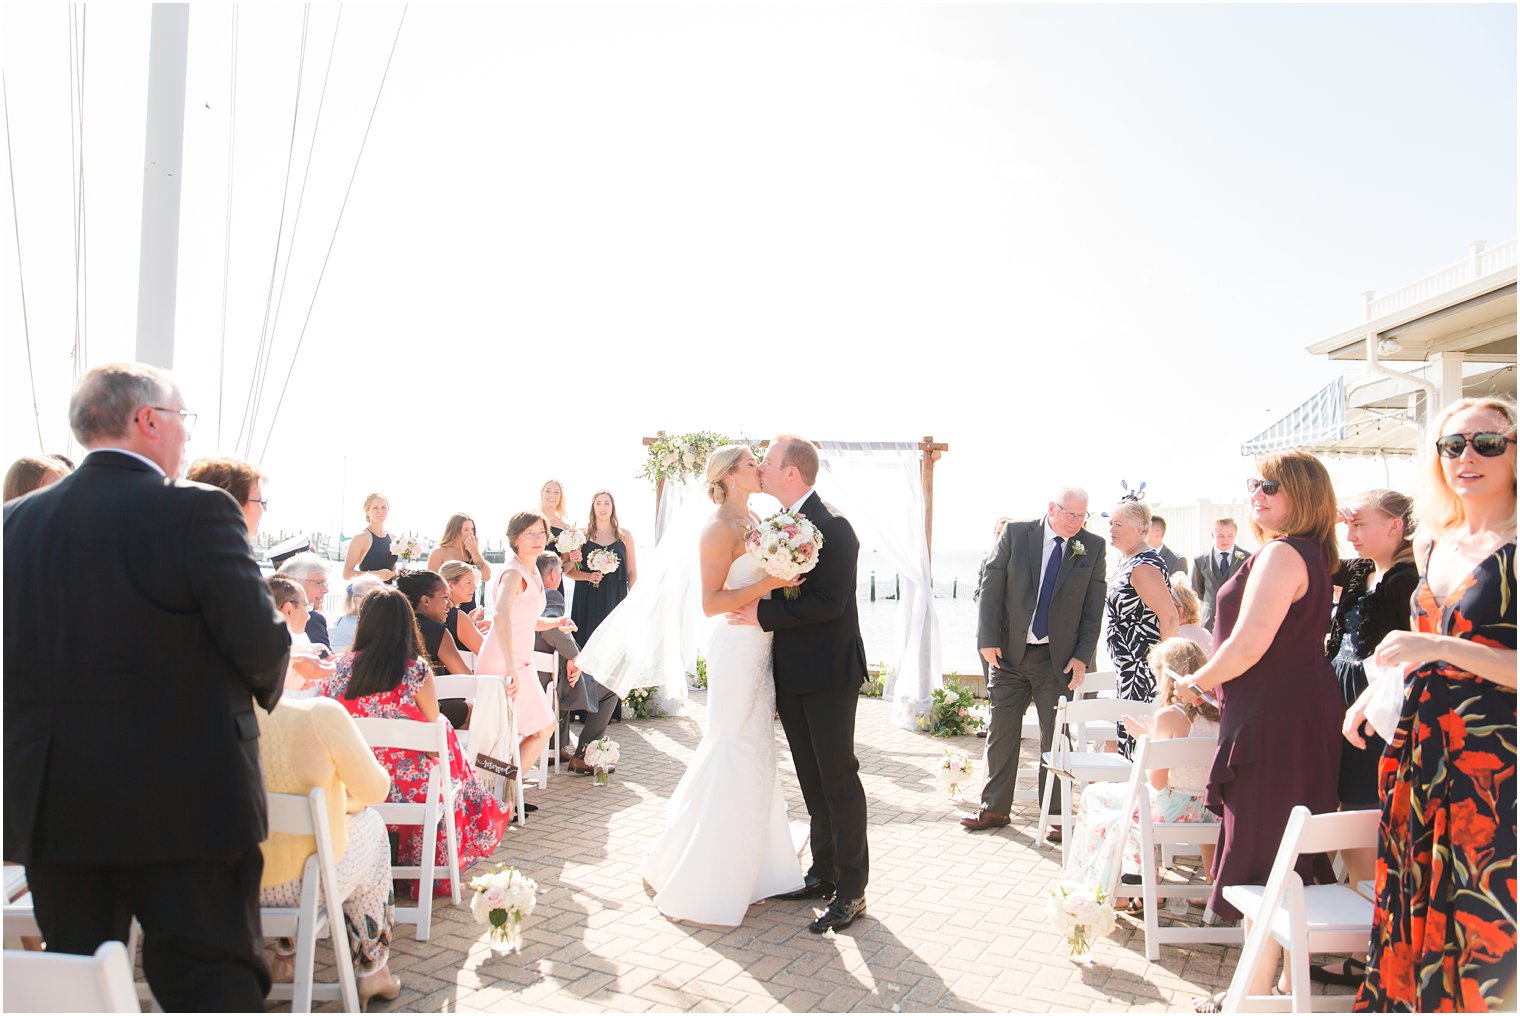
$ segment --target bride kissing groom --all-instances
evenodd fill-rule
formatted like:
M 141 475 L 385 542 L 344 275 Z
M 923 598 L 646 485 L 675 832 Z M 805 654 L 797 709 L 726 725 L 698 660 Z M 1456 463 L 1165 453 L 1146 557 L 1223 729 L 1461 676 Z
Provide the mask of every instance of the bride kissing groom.
M 726 616 L 707 644 L 707 724 L 697 751 L 669 802 L 666 829 L 652 847 L 641 871 L 661 912 L 670 918 L 720 926 L 738 926 L 751 903 L 768 897 L 789 900 L 829 899 L 828 908 L 809 927 L 817 934 L 849 927 L 864 911 L 868 866 L 866 801 L 854 752 L 855 711 L 866 665 L 855 600 L 858 541 L 848 522 L 824 503 L 812 489 L 819 465 L 816 447 L 804 439 L 785 434 L 772 442 L 763 464 L 742 443 L 717 448 L 706 463 L 707 492 L 717 508 L 703 526 L 699 542 L 701 612 L 709 617 Z M 824 538 L 817 565 L 801 579 L 785 580 L 770 575 L 745 549 L 745 534 L 760 521 L 749 508 L 750 495 L 763 491 L 808 518 Z M 779 711 L 811 820 L 812 865 L 804 878 L 789 827 L 777 766 L 772 716 Z M 796 598 L 771 597 L 773 590 L 796 586 Z

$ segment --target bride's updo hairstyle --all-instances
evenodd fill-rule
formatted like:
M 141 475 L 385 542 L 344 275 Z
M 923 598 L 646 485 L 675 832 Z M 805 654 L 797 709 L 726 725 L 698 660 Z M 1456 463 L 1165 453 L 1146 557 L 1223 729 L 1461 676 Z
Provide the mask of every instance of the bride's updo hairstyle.
M 741 444 L 729 444 L 720 446 L 711 453 L 706 463 L 706 478 L 708 495 L 714 503 L 722 504 L 726 498 L 729 490 L 728 477 L 737 466 L 743 453 L 749 450 L 748 446 Z

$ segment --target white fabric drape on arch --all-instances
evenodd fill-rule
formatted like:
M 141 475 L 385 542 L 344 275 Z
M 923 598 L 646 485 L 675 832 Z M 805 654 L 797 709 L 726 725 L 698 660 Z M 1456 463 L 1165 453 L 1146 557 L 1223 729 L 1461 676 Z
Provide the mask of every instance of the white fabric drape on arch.
M 921 453 L 917 443 L 883 442 L 820 442 L 819 495 L 837 507 L 851 522 L 863 547 L 879 550 L 902 578 L 902 592 L 894 625 L 892 680 L 882 694 L 891 701 L 893 724 L 912 731 L 930 706 L 933 690 L 942 686 L 939 627 L 934 602 L 929 550 L 924 527 L 925 511 L 920 474 Z

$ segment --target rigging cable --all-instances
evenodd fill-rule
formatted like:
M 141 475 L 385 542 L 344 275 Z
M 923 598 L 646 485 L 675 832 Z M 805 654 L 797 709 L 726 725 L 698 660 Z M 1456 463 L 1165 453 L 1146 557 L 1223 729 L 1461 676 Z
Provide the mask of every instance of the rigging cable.
M 272 439 L 283 403 L 312 314 L 350 195 L 392 64 L 409 5 L 403 8 L 367 123 L 332 234 L 305 317 L 287 373 L 278 398 L 258 461 L 261 465 Z
M 19 213 L 16 197 L 11 136 L 8 109 L 8 86 L 5 82 L 4 70 L 0 67 L 0 97 L 3 97 L 8 166 L 17 257 L 18 274 L 29 378 L 31 389 L 39 453 L 43 453 L 44 446 L 40 424 L 40 412 L 38 406 L 29 329 L 29 321 L 26 303 L 20 236 Z
M 225 377 L 228 296 L 230 275 L 230 243 L 232 228 L 232 209 L 235 157 L 235 135 L 237 116 L 237 95 L 240 5 L 234 3 L 231 14 L 230 47 L 230 98 L 227 170 L 224 222 L 224 254 L 218 390 L 216 450 L 221 452 Z
M 280 248 L 289 193 L 289 181 L 298 121 L 310 16 L 310 3 L 304 7 L 296 89 L 281 206 L 263 322 L 248 394 L 245 403 L 243 421 L 239 428 L 238 443 L 243 445 L 242 457 L 247 458 L 253 441 L 253 429 L 258 409 L 257 403 L 262 390 L 261 375 L 267 373 L 267 362 L 272 338 L 268 333 L 268 328 L 276 274 L 278 269 Z
M 79 218 L 78 286 L 79 294 L 79 341 L 80 359 L 76 367 L 82 377 L 89 364 L 88 325 L 88 227 L 85 166 L 85 98 L 87 42 L 87 5 L 80 3 L 78 85 L 79 107 L 78 192 Z M 69 446 L 72 451 L 73 435 L 70 429 Z

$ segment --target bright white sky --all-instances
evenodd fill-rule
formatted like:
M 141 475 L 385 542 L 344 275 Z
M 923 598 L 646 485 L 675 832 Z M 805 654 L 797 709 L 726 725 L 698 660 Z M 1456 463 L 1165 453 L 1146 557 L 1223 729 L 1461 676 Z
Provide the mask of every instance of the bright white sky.
M 1099 503 L 1141 478 L 1162 501 L 1235 497 L 1251 468 L 1238 446 L 1335 377 L 1303 348 L 1358 321 L 1362 289 L 1393 289 L 1516 232 L 1516 71 L 1514 7 L 1140 7 L 565 3 L 412 6 L 264 466 L 272 478 L 266 530 L 358 530 L 367 490 L 390 495 L 393 528 L 435 536 L 451 510 L 472 512 L 493 541 L 550 474 L 563 480 L 578 514 L 596 487 L 611 486 L 634 533 L 649 534 L 653 497 L 638 473 L 644 434 L 710 429 L 763 437 L 788 429 L 819 438 L 949 441 L 937 473 L 936 547 L 982 547 L 993 516 L 1035 514 L 1059 481 L 1086 483 Z M 291 129 L 302 7 L 242 4 L 225 374 L 219 382 L 232 7 L 196 3 L 191 22 L 176 371 L 201 423 L 189 454 L 217 451 L 218 389 L 223 386 L 221 451 L 233 451 L 264 317 Z M 75 302 L 67 5 L 6 4 L 3 46 L 22 257 L 43 444 L 64 450 Z M 149 6 L 88 6 L 84 135 L 88 253 L 88 363 L 133 357 Z M 251 457 L 260 456 L 401 10 L 378 4 L 344 8 Z M 2 246 L 4 457 L 37 450 L 12 234 Z M 313 6 L 288 209 L 287 242 L 338 8 Z M 1344 490 L 1385 482 L 1381 464 L 1332 465 Z

